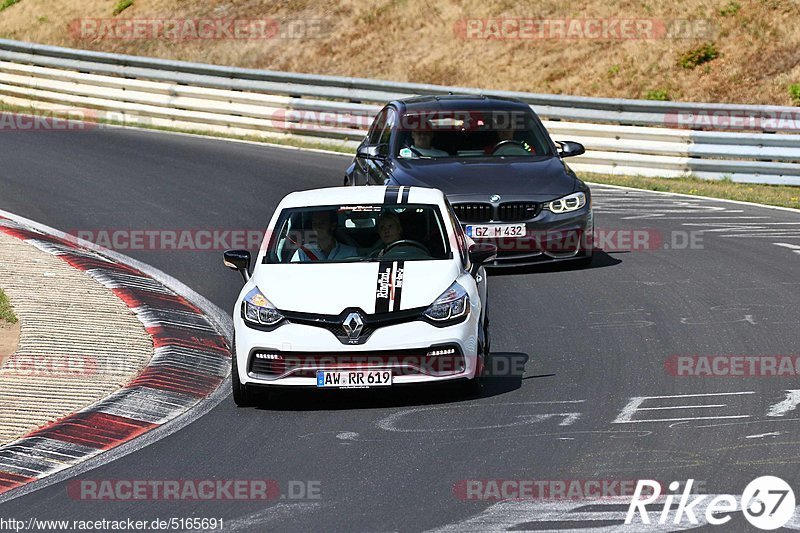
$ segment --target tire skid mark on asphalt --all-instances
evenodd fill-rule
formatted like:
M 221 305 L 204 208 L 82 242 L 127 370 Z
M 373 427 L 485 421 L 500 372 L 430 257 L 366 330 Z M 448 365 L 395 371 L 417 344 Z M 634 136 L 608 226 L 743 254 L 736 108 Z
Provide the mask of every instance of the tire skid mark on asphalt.
M 567 411 L 571 405 L 582 404 L 586 400 L 563 400 L 561 401 L 508 402 L 488 404 L 478 404 L 473 407 L 476 409 L 481 408 L 496 409 L 503 406 L 532 406 L 536 405 L 549 406 L 565 406 L 563 410 L 553 413 L 522 414 L 516 416 L 517 420 L 506 423 L 478 426 L 447 428 L 442 427 L 418 429 L 407 429 L 399 427 L 399 421 L 411 415 L 418 415 L 424 412 L 432 412 L 459 409 L 459 405 L 449 405 L 404 409 L 389 415 L 377 421 L 375 426 L 384 431 L 403 433 L 432 433 L 486 430 L 523 426 L 551 420 L 559 420 L 558 426 L 570 426 L 580 418 L 581 412 Z
M 679 321 L 681 325 L 698 326 L 721 325 L 741 323 L 746 323 L 753 326 L 762 325 L 795 325 L 797 320 L 787 320 L 786 306 L 781 304 L 745 303 L 747 304 L 728 304 L 709 307 L 709 313 L 703 316 L 680 317 Z
M 630 320 L 625 321 L 605 322 L 600 322 L 588 324 L 588 328 L 594 330 L 608 330 L 634 328 L 647 328 L 657 325 L 654 321 L 643 318 L 652 315 L 643 308 L 635 308 L 633 309 L 625 309 L 617 311 L 590 311 L 589 315 L 593 317 L 624 317 L 629 316 Z M 639 317 L 635 316 L 628 315 L 639 315 Z
M 148 365 L 129 383 L 100 402 L 60 419 L 0 448 L 0 495 L 78 464 L 136 438 L 178 417 L 216 390 L 228 375 L 230 368 L 230 352 L 225 336 L 198 308 L 158 281 L 132 267 L 66 240 L 40 231 L 0 216 L 0 230 L 63 260 L 75 268 L 83 271 L 115 293 L 137 316 L 152 339 L 155 353 Z

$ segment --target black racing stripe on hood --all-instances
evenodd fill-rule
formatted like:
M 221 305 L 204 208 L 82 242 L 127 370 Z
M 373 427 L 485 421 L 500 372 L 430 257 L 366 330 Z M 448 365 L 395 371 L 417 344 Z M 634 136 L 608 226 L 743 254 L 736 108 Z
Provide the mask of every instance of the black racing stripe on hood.
M 390 186 L 386 188 L 384 198 L 384 204 L 391 204 L 398 203 L 397 199 L 399 192 L 401 188 L 394 186 Z
M 393 277 L 394 301 L 392 311 L 397 311 L 401 310 L 401 300 L 404 277 L 404 261 L 397 261 Z
M 404 278 L 404 261 L 380 261 L 377 278 L 375 308 L 375 313 L 381 313 L 392 312 L 401 310 L 401 306 L 402 290 Z
M 377 276 L 375 308 L 375 313 L 384 313 L 390 311 L 390 295 L 394 261 L 380 261 Z
M 410 187 L 406 186 L 390 186 L 386 188 L 384 199 L 384 204 L 407 204 L 410 190 Z

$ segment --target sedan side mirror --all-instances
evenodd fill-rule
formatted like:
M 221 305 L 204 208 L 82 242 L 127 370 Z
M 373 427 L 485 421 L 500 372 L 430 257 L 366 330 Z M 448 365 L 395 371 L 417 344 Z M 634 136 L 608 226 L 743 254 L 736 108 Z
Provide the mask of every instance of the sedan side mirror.
M 383 144 L 373 145 L 363 145 L 358 148 L 357 153 L 357 157 L 375 160 L 385 160 L 388 156 L 388 145 L 384 143 Z
M 470 261 L 472 265 L 471 274 L 476 274 L 479 268 L 484 264 L 495 259 L 497 255 L 497 246 L 490 243 L 474 243 L 469 248 L 468 253 Z
M 250 269 L 251 256 L 248 250 L 228 250 L 223 253 L 225 266 L 239 272 L 246 283 L 250 277 L 249 269 Z
M 580 155 L 585 153 L 585 147 L 581 144 L 576 142 L 570 141 L 556 141 L 560 148 L 559 153 L 562 158 L 566 157 L 570 157 Z

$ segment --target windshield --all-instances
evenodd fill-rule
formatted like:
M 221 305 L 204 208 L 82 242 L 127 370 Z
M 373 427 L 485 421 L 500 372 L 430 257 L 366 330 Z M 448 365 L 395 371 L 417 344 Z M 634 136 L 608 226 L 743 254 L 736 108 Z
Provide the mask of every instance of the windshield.
M 263 261 L 268 264 L 321 262 L 334 263 L 394 260 L 439 260 L 452 258 L 446 232 L 439 209 L 436 205 L 394 205 L 368 204 L 364 205 L 339 205 L 286 209 L 281 214 Z
M 515 110 L 511 111 L 457 111 L 418 113 L 406 113 L 398 126 L 398 140 L 395 156 L 403 159 L 470 157 L 503 157 L 514 156 L 524 157 L 552 155 L 544 133 L 538 126 L 532 112 Z

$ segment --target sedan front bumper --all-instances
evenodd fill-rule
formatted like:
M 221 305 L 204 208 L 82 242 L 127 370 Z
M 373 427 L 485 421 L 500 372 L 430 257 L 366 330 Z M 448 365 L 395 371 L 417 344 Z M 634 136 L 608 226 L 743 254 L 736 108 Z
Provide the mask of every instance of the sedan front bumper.
M 477 242 L 490 242 L 498 247 L 497 259 L 485 266 L 495 267 L 514 266 L 586 258 L 593 254 L 592 237 L 594 222 L 592 208 L 587 206 L 573 213 L 557 214 L 544 210 L 534 219 L 526 222 L 526 235 L 522 237 L 493 238 L 489 239 L 473 239 Z

